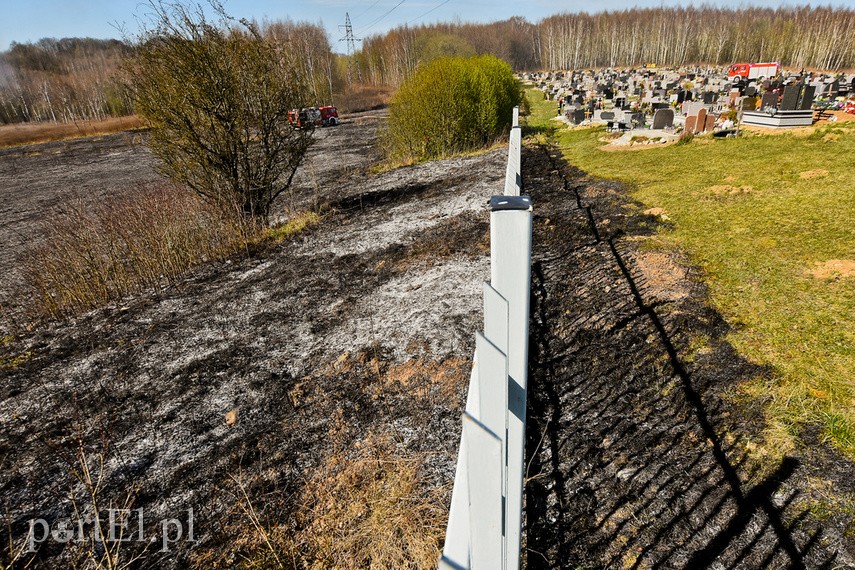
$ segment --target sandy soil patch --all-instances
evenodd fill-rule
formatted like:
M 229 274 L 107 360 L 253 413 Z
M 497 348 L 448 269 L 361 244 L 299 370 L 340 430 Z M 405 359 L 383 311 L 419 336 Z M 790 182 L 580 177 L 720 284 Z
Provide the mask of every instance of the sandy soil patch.
M 664 252 L 639 252 L 635 259 L 637 269 L 642 274 L 644 284 L 647 290 L 654 298 L 672 301 L 676 301 L 687 297 L 690 290 L 687 281 L 687 269 L 676 262 L 673 256 Z
M 755 190 L 752 186 L 746 185 L 737 187 L 733 185 L 714 185 L 707 188 L 706 190 L 716 196 L 738 195 L 751 193 Z
M 828 176 L 829 172 L 824 169 L 815 169 L 811 170 L 805 171 L 799 173 L 800 178 L 805 179 L 813 179 L 820 178 Z
M 825 262 L 818 262 L 809 272 L 812 276 L 818 279 L 826 279 L 849 278 L 855 277 L 855 260 L 841 259 L 832 259 Z

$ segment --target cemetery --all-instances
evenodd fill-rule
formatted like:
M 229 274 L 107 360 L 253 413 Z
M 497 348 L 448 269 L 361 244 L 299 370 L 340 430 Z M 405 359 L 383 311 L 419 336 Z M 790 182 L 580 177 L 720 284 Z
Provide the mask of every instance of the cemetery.
M 682 136 L 707 134 L 719 137 L 736 136 L 742 126 L 782 129 L 809 126 L 822 119 L 837 119 L 830 113 L 839 109 L 855 109 L 855 74 L 831 74 L 783 71 L 780 76 L 751 78 L 728 77 L 728 68 L 694 66 L 674 69 L 664 68 L 577 70 L 523 74 L 521 79 L 543 91 L 548 100 L 557 103 L 558 119 L 570 126 L 604 125 L 608 131 L 625 135 L 614 139 L 612 144 L 625 145 L 644 136 L 646 141 L 674 142 Z

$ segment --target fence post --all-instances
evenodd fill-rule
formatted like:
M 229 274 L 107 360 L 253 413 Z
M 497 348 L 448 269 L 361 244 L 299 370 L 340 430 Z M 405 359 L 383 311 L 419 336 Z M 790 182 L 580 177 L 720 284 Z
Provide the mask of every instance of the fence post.
M 508 159 L 506 169 L 506 174 L 504 194 L 512 196 L 519 196 L 522 190 L 521 167 L 521 127 L 515 126 L 510 130 Z
M 507 569 L 518 570 L 520 561 L 523 486 L 524 469 L 527 377 L 531 251 L 532 203 L 529 196 L 493 196 L 491 200 L 491 286 L 508 302 L 508 406 L 507 463 L 508 473 L 507 496 Z
M 470 540 L 470 535 L 469 531 L 471 522 L 469 507 L 470 503 L 468 484 L 469 477 L 465 451 L 468 446 L 466 432 L 462 430 L 455 472 L 450 509 L 443 552 L 443 559 L 448 564 L 461 568 L 469 568 Z M 466 405 L 466 412 L 476 417 L 480 416 L 479 372 L 478 359 L 476 351 L 470 376 Z
M 502 441 L 490 429 L 467 413 L 463 414 L 463 430 L 467 443 L 466 447 L 460 451 L 465 454 L 468 467 L 468 480 L 470 508 L 470 519 L 478 523 L 470 526 L 469 531 L 471 548 L 470 553 L 470 567 L 476 570 L 499 569 L 503 568 L 502 512 L 502 503 L 500 499 L 502 490 Z

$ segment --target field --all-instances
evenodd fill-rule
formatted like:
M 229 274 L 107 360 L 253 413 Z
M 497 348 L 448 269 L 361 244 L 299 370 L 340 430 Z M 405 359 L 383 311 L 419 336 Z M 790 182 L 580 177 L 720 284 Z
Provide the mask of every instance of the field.
M 78 317 L 0 333 L 0 488 L 7 518 L 0 530 L 0 562 L 6 564 L 35 516 L 58 522 L 91 505 L 142 507 L 149 522 L 194 511 L 197 542 L 179 541 L 168 552 L 134 541 L 117 554 L 121 562 L 142 554 L 131 568 L 281 568 L 434 567 L 444 532 L 474 338 L 481 316 L 481 282 L 490 275 L 487 197 L 501 190 L 507 152 L 504 148 L 402 168 L 378 168 L 380 113 L 351 116 L 338 128 L 321 130 L 290 194 L 275 206 L 280 221 L 305 211 L 318 212 L 307 227 L 284 224 L 280 242 L 196 268 L 166 290 L 137 293 Z M 850 463 L 830 455 L 791 454 L 759 467 L 748 451 L 763 431 L 757 398 L 743 407 L 736 400 L 740 387 L 770 377 L 767 369 L 738 354 L 728 340 L 734 331 L 710 302 L 699 271 L 677 251 L 660 244 L 663 219 L 632 200 L 623 182 L 587 176 L 534 126 L 523 153 L 524 185 L 535 201 L 525 516 L 527 568 L 671 567 L 693 569 L 712 559 L 726 567 L 845 567 L 855 561 L 855 521 L 850 513 L 824 509 L 855 493 Z M 146 179 L 158 179 L 140 135 L 119 135 L 11 149 L 0 155 L 0 168 L 24 174 L 45 207 L 12 182 L 0 189 L 17 206 L 2 213 L 25 239 L 7 242 L 11 261 L 37 236 L 29 226 L 50 216 L 50 204 L 63 200 L 70 173 L 89 173 L 85 195 L 101 201 L 126 194 Z M 37 567 L 66 568 L 94 553 L 85 543 L 63 548 L 46 541 Z
M 73 476 L 86 461 L 100 483 L 101 505 L 120 506 L 130 499 L 154 520 L 193 508 L 202 546 L 184 542 L 168 553 L 147 551 L 143 568 L 232 567 L 236 555 L 250 567 L 272 567 L 269 557 L 294 557 L 340 568 L 353 555 L 387 557 L 396 568 L 395 552 L 435 563 L 444 526 L 456 452 L 458 423 L 480 308 L 481 281 L 488 277 L 486 197 L 505 175 L 501 150 L 370 175 L 379 158 L 374 134 L 383 117 L 364 113 L 321 132 L 297 179 L 293 192 L 276 206 L 277 217 L 323 204 L 324 215 L 317 225 L 258 252 L 195 268 L 179 284 L 159 293 L 145 292 L 64 322 L 47 323 L 32 331 L 14 328 L 0 335 L 0 487 L 5 509 L 0 562 L 9 563 L 9 527 L 17 549 L 33 516 L 56 520 L 74 515 L 68 497 L 88 488 Z M 0 166 L 29 175 L 27 184 L 43 189 L 28 195 L 11 182 L 1 192 L 17 205 L 2 214 L 19 229 L 3 236 L 11 260 L 35 235 L 23 233 L 65 196 L 69 171 L 88 175 L 87 196 L 103 201 L 133 191 L 134 184 L 156 175 L 141 145 L 123 135 L 21 148 L 0 157 Z M 66 568 L 86 558 L 86 548 L 58 552 L 49 546 L 39 567 Z M 353 523 L 346 537 L 337 526 L 343 516 Z M 340 510 L 353 504 L 367 516 Z M 125 185 L 111 182 L 124 169 Z M 127 548 L 127 561 L 143 544 Z M 374 501 L 378 493 L 389 498 L 385 504 Z
M 841 121 L 793 134 L 755 135 L 740 139 L 695 138 L 690 144 L 646 149 L 641 152 L 602 152 L 604 131 L 591 129 L 565 130 L 557 135 L 558 144 L 569 161 L 593 176 L 620 180 L 631 186 L 631 196 L 660 218 L 660 232 L 645 245 L 650 248 L 682 248 L 702 270 L 714 304 L 735 327 L 728 337 L 741 354 L 772 368 L 773 374 L 742 385 L 735 397 L 763 400 L 769 423 L 766 432 L 765 451 L 779 456 L 802 442 L 824 441 L 855 458 L 855 224 L 855 181 L 852 177 L 851 158 L 855 152 L 855 124 Z M 555 104 L 539 100 L 537 92 L 528 92 L 536 107 L 533 123 L 547 125 Z
M 18 146 L 37 143 L 116 133 L 141 128 L 142 124 L 139 118 L 135 116 L 129 116 L 104 119 L 100 121 L 82 121 L 67 123 L 22 123 L 0 126 L 0 148 Z

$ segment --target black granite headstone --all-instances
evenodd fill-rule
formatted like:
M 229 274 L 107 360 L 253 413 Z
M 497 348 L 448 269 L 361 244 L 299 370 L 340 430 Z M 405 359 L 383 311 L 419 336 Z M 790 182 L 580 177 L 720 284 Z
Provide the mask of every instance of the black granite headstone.
M 674 113 L 673 109 L 667 108 L 657 110 L 654 115 L 652 127 L 654 129 L 662 129 L 670 127 L 673 127 Z
M 812 85 L 808 85 L 804 87 L 799 104 L 797 109 L 804 110 L 810 110 L 812 107 L 814 99 L 814 95 L 816 88 Z
M 799 84 L 792 84 L 786 86 L 784 89 L 780 110 L 789 111 L 797 109 L 801 85 Z
M 769 107 L 777 107 L 778 101 L 778 94 L 770 91 L 768 91 L 763 94 L 760 105 L 760 110 L 762 111 Z

